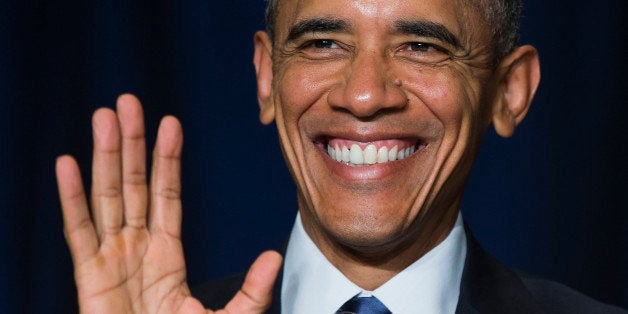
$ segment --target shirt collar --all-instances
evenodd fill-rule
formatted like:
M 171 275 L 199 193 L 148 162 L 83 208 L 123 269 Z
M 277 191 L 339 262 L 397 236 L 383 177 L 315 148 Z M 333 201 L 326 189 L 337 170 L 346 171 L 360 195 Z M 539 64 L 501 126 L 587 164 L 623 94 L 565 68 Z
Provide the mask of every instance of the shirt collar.
M 457 305 L 466 251 L 466 238 L 462 218 L 460 214 L 450 234 L 437 246 L 373 292 L 365 291 L 350 281 L 326 259 L 304 230 L 298 214 L 295 222 L 286 252 L 282 288 L 281 287 L 282 313 L 310 314 L 335 313 L 340 306 L 357 294 L 366 292 L 375 296 L 395 314 L 414 313 L 454 313 Z

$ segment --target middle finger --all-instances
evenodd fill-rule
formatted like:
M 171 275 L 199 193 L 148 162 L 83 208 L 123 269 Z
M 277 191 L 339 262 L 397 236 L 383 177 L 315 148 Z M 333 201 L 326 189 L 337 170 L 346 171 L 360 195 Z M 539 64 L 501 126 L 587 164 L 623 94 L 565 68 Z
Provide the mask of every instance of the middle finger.
M 92 122 L 93 128 L 94 145 L 92 169 L 92 205 L 96 230 L 102 243 L 106 235 L 119 233 L 122 225 L 124 205 L 123 204 L 121 186 L 121 177 L 120 134 L 118 122 L 116 115 L 111 109 L 105 108 L 101 108 L 94 113 Z

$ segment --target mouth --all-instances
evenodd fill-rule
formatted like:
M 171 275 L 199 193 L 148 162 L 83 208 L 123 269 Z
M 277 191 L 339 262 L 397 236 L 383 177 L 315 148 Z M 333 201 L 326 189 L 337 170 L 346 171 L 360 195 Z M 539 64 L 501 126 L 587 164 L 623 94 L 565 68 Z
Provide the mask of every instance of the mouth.
M 353 140 L 337 138 L 325 138 L 317 141 L 318 146 L 325 149 L 329 157 L 335 161 L 353 167 L 364 167 L 389 163 L 405 159 L 425 148 L 426 144 L 419 139 L 413 138 L 391 139 L 363 142 Z

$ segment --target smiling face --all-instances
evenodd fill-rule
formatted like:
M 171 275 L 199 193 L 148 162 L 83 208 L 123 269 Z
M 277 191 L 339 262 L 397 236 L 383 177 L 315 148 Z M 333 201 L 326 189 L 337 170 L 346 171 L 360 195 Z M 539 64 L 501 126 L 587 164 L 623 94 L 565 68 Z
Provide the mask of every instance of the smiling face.
M 418 245 L 430 249 L 447 234 L 455 220 L 464 185 L 483 134 L 493 117 L 495 88 L 489 45 L 489 32 L 478 14 L 460 1 L 442 0 L 309 0 L 281 0 L 276 22 L 274 46 L 264 33 L 257 33 L 255 58 L 262 122 L 276 121 L 284 156 L 298 187 L 298 200 L 305 229 L 322 251 L 329 256 L 335 248 L 341 247 L 360 252 L 388 252 Z

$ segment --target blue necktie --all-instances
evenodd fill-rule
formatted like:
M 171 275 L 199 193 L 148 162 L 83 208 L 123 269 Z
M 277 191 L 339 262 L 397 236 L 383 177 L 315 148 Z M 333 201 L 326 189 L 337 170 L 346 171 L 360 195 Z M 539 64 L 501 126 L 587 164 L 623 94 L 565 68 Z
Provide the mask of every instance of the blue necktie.
M 341 308 L 335 314 L 392 314 L 385 305 L 380 302 L 377 298 L 373 296 L 369 297 L 359 297 L 356 295 L 351 299 L 341 306 Z

